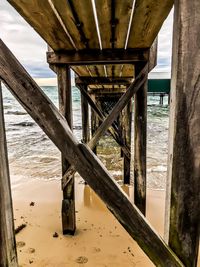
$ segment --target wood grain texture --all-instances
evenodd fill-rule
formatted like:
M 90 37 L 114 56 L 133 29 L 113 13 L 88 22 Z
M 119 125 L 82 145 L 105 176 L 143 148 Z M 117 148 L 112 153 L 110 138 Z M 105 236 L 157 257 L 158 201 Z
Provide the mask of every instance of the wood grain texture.
M 175 1 L 174 20 L 173 49 L 171 91 L 170 112 L 170 127 L 171 127 L 169 140 L 170 144 L 169 148 L 168 193 L 171 197 L 166 208 L 170 211 L 167 218 L 168 223 L 167 231 L 169 231 L 169 245 L 187 267 L 196 267 L 197 263 L 199 242 L 200 226 L 200 211 L 199 207 L 200 201 L 200 130 L 200 43 L 199 35 L 200 21 L 200 2 L 197 0 L 192 1 Z
M 18 267 L 17 258 L 16 247 L 14 229 L 14 223 L 13 212 L 11 192 L 10 181 L 8 161 L 7 146 L 6 142 L 5 127 L 3 109 L 2 91 L 1 84 L 0 80 L 0 267 Z
M 135 205 L 139 208 L 141 212 L 145 215 L 146 209 L 146 157 L 147 149 L 146 145 L 147 141 L 147 74 L 146 79 L 141 87 L 134 96 L 134 201 Z M 136 67 L 136 75 L 141 72 L 141 68 Z
M 76 227 L 75 204 L 74 181 L 74 177 L 72 174 L 71 176 L 65 175 L 70 165 L 66 158 L 62 153 L 62 179 L 65 180 L 66 185 L 63 189 L 62 212 L 62 226 L 63 234 L 74 234 Z M 68 124 L 71 129 L 73 128 L 72 102 L 71 81 L 71 77 L 70 70 L 69 66 L 62 65 L 57 67 L 58 88 L 59 100 L 59 108 L 60 112 L 66 119 Z
M 131 134 L 132 116 L 132 99 L 131 99 L 126 106 L 122 111 L 121 115 L 122 133 L 122 137 L 124 141 L 124 142 L 131 151 Z M 128 158 L 123 152 L 123 176 L 124 184 L 130 184 L 130 180 L 131 176 L 130 172 L 131 166 L 131 157 Z
M 157 266 L 164 267 L 182 267 L 184 266 L 162 239 L 156 233 L 138 209 L 132 204 L 127 196 L 116 182 L 109 174 L 98 158 L 94 154 L 87 146 L 78 142 L 71 131 L 66 119 L 61 115 L 57 109 L 20 64 L 4 44 L 0 40 L 0 77 L 15 97 L 58 148 L 65 156 L 68 161 L 73 165 L 79 173 L 89 185 L 105 203 L 108 208 L 128 232 L 137 242 L 142 249 Z
M 86 48 L 85 44 L 82 42 L 80 33 L 77 26 L 72 12 L 68 1 L 64 0 L 51 0 L 55 8 L 62 19 L 63 22 L 69 33 L 74 41 L 76 45 L 77 49 L 82 49 Z
M 23 17 L 36 31 L 47 43 L 48 45 L 56 51 L 65 49 L 66 50 L 73 50 L 75 49 L 71 43 L 66 33 L 52 9 L 48 1 L 44 0 L 29 0 L 28 2 L 25 0 L 7 0 Z
M 128 48 L 146 48 L 151 46 L 157 35 L 164 21 L 168 15 L 173 5 L 174 1 L 172 0 L 136 0 L 132 23 L 130 33 L 128 44 Z
M 124 48 L 127 34 L 132 5 L 132 1 L 128 0 L 124 1 L 116 0 L 115 2 L 114 0 L 115 10 L 114 14 L 115 20 L 115 32 L 114 30 L 115 45 L 114 43 L 115 48 Z M 99 0 L 101 1 L 96 1 L 97 15 L 99 24 L 100 33 L 102 41 L 102 45 L 103 49 L 106 48 L 110 48 L 112 47 L 111 38 L 112 33 L 111 32 L 111 17 L 112 0 Z
M 40 35 L 54 50 L 67 50 L 89 48 L 100 48 L 98 38 L 91 0 L 72 0 L 68 1 L 60 0 L 28 0 L 7 0 Z M 128 48 L 150 48 L 160 29 L 171 9 L 173 4 L 173 0 L 136 0 L 128 44 Z M 103 48 L 124 48 L 132 7 L 132 0 L 123 1 L 119 0 L 114 1 L 114 21 L 112 21 L 112 0 L 100 0 L 95 1 L 100 33 Z M 114 29 L 113 34 L 111 28 Z
M 88 42 L 88 48 L 92 48 L 96 49 L 100 48 L 98 39 L 96 26 L 93 12 L 91 0 L 71 0 L 71 1 L 73 4 L 78 17 L 82 25 L 84 35 Z
M 126 49 L 128 50 L 120 49 L 106 49 L 102 50 L 92 49 L 83 49 L 85 50 L 78 51 L 74 51 L 52 52 L 47 52 L 47 62 L 50 64 L 69 64 L 73 66 L 74 65 L 102 65 L 115 64 L 119 64 L 123 63 L 123 64 L 143 62 L 147 62 L 149 58 L 149 49 Z
M 81 104 L 82 120 L 82 139 L 84 143 L 85 143 L 89 142 L 90 138 L 89 120 L 89 107 L 88 102 L 86 98 L 82 93 L 81 96 Z M 87 85 L 84 85 L 85 89 L 84 89 L 87 93 Z

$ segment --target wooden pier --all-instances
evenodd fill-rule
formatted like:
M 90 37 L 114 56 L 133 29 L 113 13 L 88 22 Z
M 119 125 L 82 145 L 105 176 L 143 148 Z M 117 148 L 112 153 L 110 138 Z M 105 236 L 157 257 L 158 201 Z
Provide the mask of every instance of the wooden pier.
M 48 44 L 47 61 L 50 67 L 58 76 L 59 111 L 51 102 L 18 61 L 0 39 L 0 79 L 16 98 L 62 153 L 62 184 L 63 196 L 61 212 L 63 234 L 74 234 L 76 229 L 74 181 L 76 170 L 104 202 L 108 208 L 156 266 L 167 267 L 197 267 L 199 244 L 200 218 L 199 206 L 200 202 L 200 86 L 200 39 L 198 35 L 200 24 L 200 0 L 185 1 L 171 0 L 162 1 L 146 0 L 127 1 L 101 0 L 92 1 L 58 0 L 7 0 Z M 160 237 L 145 218 L 146 206 L 146 158 L 148 73 L 157 65 L 157 34 L 174 4 L 174 26 L 172 72 L 170 104 L 170 123 L 165 231 L 165 241 Z M 0 212 L 1 228 L 0 243 L 0 266 L 18 266 L 13 228 L 12 206 L 4 125 L 2 100 L 1 102 L 0 120 L 1 132 L 1 163 L 0 185 Z M 130 172 L 132 161 L 134 172 L 134 205 L 109 173 L 96 154 L 96 147 L 100 139 L 107 131 L 119 145 L 123 156 L 123 180 L 125 184 L 130 184 Z M 70 68 L 76 73 L 75 82 L 81 93 L 81 104 L 83 129 L 82 142 L 78 142 L 72 131 L 73 124 L 72 117 L 71 81 Z M 134 157 L 131 161 L 131 144 L 134 140 Z M 134 128 L 131 132 L 132 116 L 134 116 Z M 91 108 L 91 118 L 88 116 Z M 91 134 L 89 126 L 91 120 Z

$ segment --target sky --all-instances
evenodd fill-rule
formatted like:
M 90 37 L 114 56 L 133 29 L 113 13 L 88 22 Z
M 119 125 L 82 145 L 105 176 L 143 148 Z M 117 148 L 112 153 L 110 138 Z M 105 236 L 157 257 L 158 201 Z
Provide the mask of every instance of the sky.
M 55 74 L 50 70 L 46 61 L 46 56 L 47 46 L 45 42 L 14 9 L 6 0 L 0 0 L 0 37 L 18 59 L 23 65 L 33 78 L 35 78 L 42 85 L 52 85 L 56 83 Z M 173 14 L 173 10 L 164 23 L 158 37 L 158 63 L 156 67 L 152 72 L 164 72 L 171 73 L 171 54 L 172 34 Z

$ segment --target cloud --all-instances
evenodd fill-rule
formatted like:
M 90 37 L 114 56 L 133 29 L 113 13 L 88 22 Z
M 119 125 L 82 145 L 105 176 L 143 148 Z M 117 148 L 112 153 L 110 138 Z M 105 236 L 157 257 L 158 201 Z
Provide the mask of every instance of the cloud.
M 11 50 L 32 76 L 36 78 L 42 78 L 55 77 L 55 74 L 50 70 L 48 65 L 46 62 L 46 56 L 47 46 L 45 42 L 15 10 L 6 0 L 0 0 L 0 37 Z M 159 34 L 159 38 L 158 40 L 159 44 L 158 49 L 158 64 L 153 71 L 170 71 L 171 67 L 171 47 L 173 15 L 173 10 L 169 15 L 162 28 Z
M 14 9 L 6 0 L 0 0 L 0 37 L 23 65 L 33 77 L 41 77 L 41 75 L 46 75 L 43 77 L 54 77 L 55 75 L 49 68 L 46 62 L 46 55 L 47 47 L 46 43 L 42 39 L 33 29 Z
M 161 29 L 158 36 L 158 61 L 157 65 L 154 69 L 153 71 L 154 71 L 163 72 L 161 71 L 167 72 L 171 72 L 171 65 L 172 45 L 172 39 L 173 19 L 173 8 L 172 10 L 168 16 Z

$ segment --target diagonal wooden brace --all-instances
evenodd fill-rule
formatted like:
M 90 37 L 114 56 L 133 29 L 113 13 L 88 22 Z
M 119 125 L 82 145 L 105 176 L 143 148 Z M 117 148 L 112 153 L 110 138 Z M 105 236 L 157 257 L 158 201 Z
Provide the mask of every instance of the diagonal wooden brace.
M 148 69 L 148 65 L 147 63 L 137 76 L 133 83 L 132 83 L 116 104 L 112 110 L 103 122 L 99 127 L 96 132 L 92 139 L 89 141 L 87 145 L 92 149 L 94 148 L 101 137 L 108 129 L 117 118 L 123 109 L 130 100 L 132 96 L 136 93 L 146 80 L 147 78 Z M 81 91 L 88 100 L 88 101 L 94 109 L 98 116 L 102 119 L 104 116 L 102 113 L 95 104 L 91 98 L 85 91 L 81 86 L 79 86 Z M 65 174 L 65 178 L 62 180 L 62 184 L 63 188 L 64 189 L 70 181 L 70 178 L 67 177 L 72 175 L 71 174 L 76 172 L 76 170 L 74 166 L 70 166 L 68 170 Z M 121 147 L 124 149 L 125 145 Z
M 87 146 L 83 144 L 79 144 L 72 132 L 65 118 L 60 114 L 58 110 L 16 59 L 0 39 L 0 78 L 19 102 L 21 103 L 26 110 L 47 135 L 54 143 L 72 165 L 74 165 L 79 173 L 104 202 L 117 219 L 153 262 L 157 266 L 164 267 L 185 267 L 173 252 L 163 240 L 148 223 L 148 222 L 135 205 L 131 203 L 127 195 L 122 190 L 116 182 L 110 175 L 101 162 Z
M 116 120 L 120 113 L 132 97 L 147 79 L 148 68 L 148 64 L 146 64 L 134 81 L 129 87 L 116 104 L 112 110 L 101 125 L 100 125 L 92 139 L 88 142 L 89 147 L 94 147 L 101 137 L 107 130 L 110 125 Z
M 100 121 L 103 122 L 105 119 L 105 117 L 102 112 L 99 108 L 94 102 L 91 97 L 85 90 L 83 86 L 79 85 L 77 85 L 81 92 L 87 100 L 89 104 L 94 111 L 97 115 Z M 127 146 L 120 138 L 115 125 L 113 125 L 115 124 L 111 125 L 108 129 L 112 136 L 120 146 L 122 149 L 125 155 L 129 158 L 130 158 L 130 150 Z M 93 147 L 91 147 L 89 143 L 86 144 L 93 150 L 96 145 L 95 143 Z

